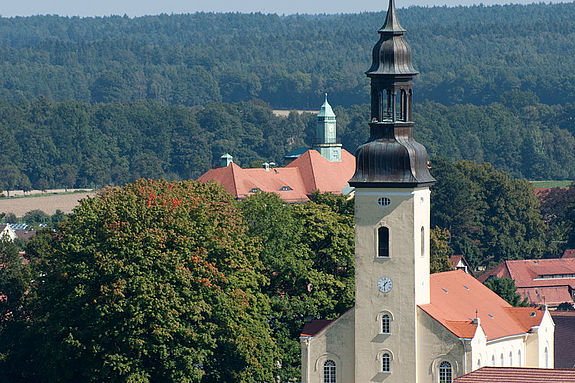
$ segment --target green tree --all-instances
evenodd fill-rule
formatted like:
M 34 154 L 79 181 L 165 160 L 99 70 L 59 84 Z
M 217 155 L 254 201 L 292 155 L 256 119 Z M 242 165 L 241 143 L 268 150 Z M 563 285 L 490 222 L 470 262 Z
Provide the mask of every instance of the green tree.
M 354 250 L 353 215 L 339 212 L 354 205 L 342 196 L 314 194 L 313 201 L 305 204 L 286 204 L 274 193 L 259 193 L 241 201 L 241 207 L 248 226 L 250 235 L 260 238 L 264 246 L 260 254 L 260 258 L 271 281 L 265 292 L 270 298 L 272 309 L 270 324 L 281 352 L 280 360 L 282 367 L 279 373 L 282 381 L 292 381 L 300 379 L 300 346 L 297 340 L 301 330 L 306 321 L 312 318 L 335 319 L 353 305 L 354 297 L 354 270 L 353 266 Z
M 495 276 L 488 279 L 484 284 L 514 307 L 524 307 L 529 306 L 527 299 L 522 297 L 518 292 L 517 294 L 517 288 L 513 279 L 507 278 L 500 278 Z
M 29 251 L 40 259 L 41 279 L 32 291 L 39 296 L 30 303 L 31 330 L 40 345 L 24 360 L 34 364 L 36 373 L 29 381 L 78 382 L 255 382 L 273 381 L 272 372 L 276 353 L 266 316 L 269 310 L 267 299 L 259 290 L 268 282 L 260 272 L 262 266 L 258 259 L 258 242 L 246 236 L 246 228 L 232 198 L 220 187 L 213 184 L 140 180 L 123 188 L 106 188 L 97 197 L 83 200 L 73 214 L 59 224 L 56 234 L 48 230 L 40 232 L 28 246 Z
M 454 254 L 449 244 L 451 236 L 447 229 L 442 229 L 436 226 L 430 231 L 430 272 L 435 273 L 453 270 L 454 269 L 450 261 L 450 257 Z

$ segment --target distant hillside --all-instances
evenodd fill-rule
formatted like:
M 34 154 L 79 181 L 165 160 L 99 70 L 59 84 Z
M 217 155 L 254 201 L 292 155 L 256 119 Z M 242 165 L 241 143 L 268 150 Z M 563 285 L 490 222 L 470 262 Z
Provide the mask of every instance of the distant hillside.
M 134 18 L 120 17 L 88 18 L 45 16 L 18 18 L 0 18 L 0 98 L 30 99 L 42 95 L 55 100 L 73 100 L 89 102 L 132 101 L 147 99 L 170 104 L 198 105 L 221 101 L 234 102 L 259 98 L 278 108 L 316 109 L 319 94 L 327 90 L 334 105 L 349 105 L 368 102 L 368 81 L 362 73 L 369 67 L 371 48 L 378 38 L 376 31 L 384 21 L 384 13 L 309 16 L 305 15 L 285 16 L 254 14 L 221 14 L 200 13 L 189 15 L 165 15 Z M 572 58 L 575 47 L 575 3 L 562 4 L 512 5 L 487 7 L 429 8 L 415 7 L 399 10 L 401 20 L 413 49 L 415 66 L 422 73 L 417 82 L 417 99 L 435 101 L 447 105 L 459 103 L 488 104 L 499 99 L 504 92 L 514 90 L 530 91 L 545 104 L 558 104 L 575 100 L 575 69 Z

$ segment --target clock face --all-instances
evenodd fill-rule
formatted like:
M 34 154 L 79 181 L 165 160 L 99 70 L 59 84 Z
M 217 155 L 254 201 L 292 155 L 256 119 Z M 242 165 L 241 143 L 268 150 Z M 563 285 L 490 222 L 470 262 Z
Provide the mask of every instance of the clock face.
M 379 279 L 377 284 L 378 288 L 381 292 L 387 293 L 391 291 L 392 287 L 392 282 L 390 278 L 386 277 L 383 277 Z

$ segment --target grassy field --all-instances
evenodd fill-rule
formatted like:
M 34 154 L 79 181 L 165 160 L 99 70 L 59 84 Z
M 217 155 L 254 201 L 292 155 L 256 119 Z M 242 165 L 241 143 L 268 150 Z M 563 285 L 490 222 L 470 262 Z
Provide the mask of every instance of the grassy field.
M 24 197 L 20 197 L 0 198 L 0 212 L 9 213 L 14 213 L 17 217 L 21 217 L 28 212 L 32 210 L 40 210 L 52 216 L 58 209 L 66 213 L 70 213 L 74 207 L 76 207 L 81 199 L 94 195 L 94 192 L 73 192 L 53 194 L 44 193 L 39 195 L 37 194 Z
M 559 187 L 567 187 L 569 186 L 574 182 L 569 180 L 556 181 L 551 180 L 547 181 L 530 181 L 536 188 Z

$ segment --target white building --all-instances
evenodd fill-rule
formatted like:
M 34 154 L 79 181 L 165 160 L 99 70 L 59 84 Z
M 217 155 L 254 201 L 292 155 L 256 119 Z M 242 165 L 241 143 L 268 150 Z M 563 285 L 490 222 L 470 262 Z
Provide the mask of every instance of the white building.
M 313 321 L 304 328 L 301 338 L 302 352 L 302 383 L 358 383 L 377 382 L 396 383 L 451 382 L 456 377 L 483 366 L 506 366 L 553 367 L 553 343 L 554 325 L 549 313 L 544 310 L 512 307 L 471 276 L 461 270 L 429 275 L 430 187 L 435 181 L 427 169 L 427 153 L 424 147 L 413 139 L 412 102 L 412 80 L 417 74 L 411 64 L 410 48 L 403 37 L 405 33 L 396 16 L 394 1 L 390 0 L 386 21 L 379 31 L 380 39 L 373 49 L 373 63 L 367 74 L 371 81 L 371 100 L 370 141 L 358 148 L 356 155 L 356 172 L 349 184 L 355 188 L 355 306 L 335 321 Z

